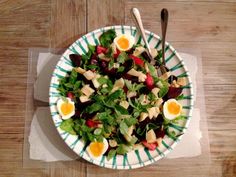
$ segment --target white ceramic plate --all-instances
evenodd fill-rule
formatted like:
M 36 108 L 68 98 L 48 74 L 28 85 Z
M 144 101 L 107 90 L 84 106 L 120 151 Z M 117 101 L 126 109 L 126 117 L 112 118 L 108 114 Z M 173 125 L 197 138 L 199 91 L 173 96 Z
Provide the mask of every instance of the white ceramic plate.
M 104 156 L 99 159 L 92 159 L 86 152 L 84 143 L 76 135 L 72 135 L 60 129 L 59 127 L 62 121 L 62 120 L 58 112 L 57 113 L 56 103 L 60 95 L 57 89 L 59 83 L 59 79 L 66 76 L 67 72 L 72 70 L 72 64 L 69 58 L 69 54 L 75 53 L 82 54 L 87 52 L 87 44 L 96 45 L 99 43 L 98 37 L 105 31 L 109 29 L 115 29 L 117 34 L 129 34 L 134 36 L 136 43 L 143 43 L 140 36 L 135 27 L 127 26 L 111 26 L 99 29 L 98 29 L 87 34 L 80 38 L 71 45 L 65 52 L 62 56 L 60 60 L 57 64 L 52 76 L 49 93 L 49 99 L 51 114 L 56 127 L 60 135 L 67 145 L 76 153 L 83 158 L 90 162 L 103 167 L 117 169 L 132 169 L 142 167 L 150 164 L 162 158 L 172 150 L 181 138 L 181 135 L 176 139 L 174 139 L 165 135 L 161 145 L 158 146 L 155 151 L 150 151 L 144 148 L 130 152 L 124 155 L 117 155 L 112 159 L 108 161 L 105 156 Z M 174 124 L 169 128 L 174 131 L 178 134 L 181 134 L 185 132 L 188 126 L 189 122 L 191 118 L 193 103 L 193 92 L 191 80 L 189 77 L 187 69 L 185 66 L 183 61 L 174 48 L 170 44 L 166 43 L 165 56 L 166 54 L 166 64 L 168 68 L 172 71 L 172 73 L 178 77 L 187 77 L 187 85 L 183 87 L 184 100 L 179 100 L 183 106 L 183 113 L 187 119 L 177 124 Z M 160 37 L 148 31 L 145 31 L 149 45 L 153 48 L 161 49 L 161 42 Z

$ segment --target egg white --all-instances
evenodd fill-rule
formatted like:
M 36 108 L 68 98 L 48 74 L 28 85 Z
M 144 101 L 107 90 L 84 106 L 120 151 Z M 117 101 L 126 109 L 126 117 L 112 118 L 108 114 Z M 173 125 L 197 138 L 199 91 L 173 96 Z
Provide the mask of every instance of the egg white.
M 73 105 L 73 111 L 70 113 L 66 115 L 64 115 L 60 108 L 61 108 L 61 106 L 64 102 L 64 101 L 61 97 L 57 102 L 57 109 L 63 120 L 64 119 L 65 120 L 71 118 L 75 113 L 75 104 L 70 98 L 66 98 L 69 103 Z
M 90 143 L 86 149 L 87 152 L 91 158 L 96 159 L 97 159 L 101 158 L 103 154 L 107 151 L 108 147 L 108 141 L 104 138 L 103 137 L 103 142 L 102 142 L 104 145 L 102 152 L 100 155 L 96 157 L 97 156 L 94 156 L 90 149 Z
M 170 99 L 166 101 L 163 106 L 163 111 L 165 118 L 170 119 L 168 120 L 172 120 L 179 116 L 180 116 L 182 110 L 182 106 L 177 100 L 173 99 Z M 170 102 L 175 102 L 176 104 L 180 106 L 180 110 L 178 114 L 172 114 L 168 111 L 168 107 L 167 107 L 169 103 L 172 103 Z
M 122 34 L 118 36 L 114 39 L 114 42 L 117 48 L 121 51 L 127 51 L 132 48 L 132 47 L 134 44 L 134 37 L 126 34 Z M 126 49 L 122 49 L 117 42 L 120 38 L 124 38 L 128 39 L 129 43 L 129 47 Z

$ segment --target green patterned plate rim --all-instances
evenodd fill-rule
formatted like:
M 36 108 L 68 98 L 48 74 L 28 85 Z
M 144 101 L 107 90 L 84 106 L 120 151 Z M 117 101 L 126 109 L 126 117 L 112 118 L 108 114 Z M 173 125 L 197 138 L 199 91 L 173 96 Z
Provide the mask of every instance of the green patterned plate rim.
M 49 102 L 51 114 L 54 123 L 57 130 L 61 137 L 68 146 L 77 154 L 81 157 L 90 162 L 99 166 L 114 169 L 133 169 L 143 167 L 151 164 L 157 161 L 166 156 L 169 152 L 173 150 L 176 145 L 181 139 L 183 135 L 182 135 L 177 138 L 170 137 L 166 134 L 161 144 L 153 151 L 150 151 L 144 148 L 132 151 L 124 155 L 117 155 L 112 159 L 108 161 L 103 155 L 100 159 L 93 159 L 89 156 L 85 150 L 85 145 L 83 141 L 79 139 L 77 135 L 72 135 L 60 129 L 60 125 L 62 121 L 56 107 L 56 103 L 60 95 L 57 89 L 59 83 L 59 79 L 66 76 L 67 72 L 72 70 L 72 64 L 69 55 L 73 53 L 81 54 L 86 53 L 87 49 L 87 44 L 97 45 L 99 42 L 98 37 L 105 31 L 109 29 L 115 29 L 117 34 L 128 34 L 132 35 L 137 43 L 143 43 L 140 35 L 135 27 L 119 25 L 115 26 L 110 26 L 98 29 L 91 32 L 83 36 L 77 40 L 64 52 L 56 66 L 52 75 L 51 81 L 49 89 Z M 186 118 L 185 120 L 177 124 L 173 124 L 170 128 L 174 131 L 179 134 L 184 134 L 188 126 L 192 116 L 193 104 L 194 100 L 193 95 L 193 87 L 189 73 L 182 59 L 176 50 L 167 42 L 165 43 L 166 66 L 178 77 L 187 77 L 187 85 L 183 87 L 184 98 L 180 101 L 183 106 L 183 113 Z M 145 33 L 150 46 L 153 48 L 161 49 L 161 38 L 157 35 L 151 32 L 146 30 Z

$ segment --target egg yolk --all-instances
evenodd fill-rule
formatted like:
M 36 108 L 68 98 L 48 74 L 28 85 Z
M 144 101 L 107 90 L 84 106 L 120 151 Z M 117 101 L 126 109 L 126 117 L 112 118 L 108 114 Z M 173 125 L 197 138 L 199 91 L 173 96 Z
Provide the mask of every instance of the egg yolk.
M 91 153 L 96 157 L 100 156 L 101 155 L 104 148 L 104 144 L 101 142 L 91 142 L 91 144 L 89 146 Z
M 117 44 L 118 44 L 120 48 L 125 49 L 129 48 L 129 40 L 127 38 L 123 37 L 122 37 L 117 40 Z
M 62 103 L 61 108 L 61 112 L 62 110 L 63 115 L 67 115 L 71 113 L 71 111 L 72 113 L 74 108 L 73 104 L 69 103 Z
M 169 104 L 168 102 L 167 108 L 169 113 L 175 115 L 177 115 L 180 111 L 181 108 L 179 104 L 178 106 L 178 104 L 174 102 L 170 102 Z

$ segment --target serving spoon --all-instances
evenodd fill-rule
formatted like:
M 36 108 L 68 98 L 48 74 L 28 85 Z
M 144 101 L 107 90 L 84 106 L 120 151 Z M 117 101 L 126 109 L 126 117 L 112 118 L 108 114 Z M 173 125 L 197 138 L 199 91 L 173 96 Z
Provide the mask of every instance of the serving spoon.
M 165 56 L 165 41 L 167 28 L 168 20 L 168 13 L 167 9 L 163 8 L 161 12 L 161 23 L 162 39 L 162 62 L 158 69 L 158 75 L 162 75 L 168 71 L 168 68 L 166 67 Z
M 136 24 L 136 26 L 139 31 L 146 46 L 147 50 L 147 54 L 150 60 L 150 63 L 153 65 L 155 65 L 156 61 L 155 60 L 152 56 L 151 54 L 151 50 L 148 42 L 146 38 L 145 32 L 143 27 L 143 23 L 142 22 L 140 13 L 138 9 L 136 8 L 132 8 L 131 10 L 131 14 L 132 14 L 135 20 Z

